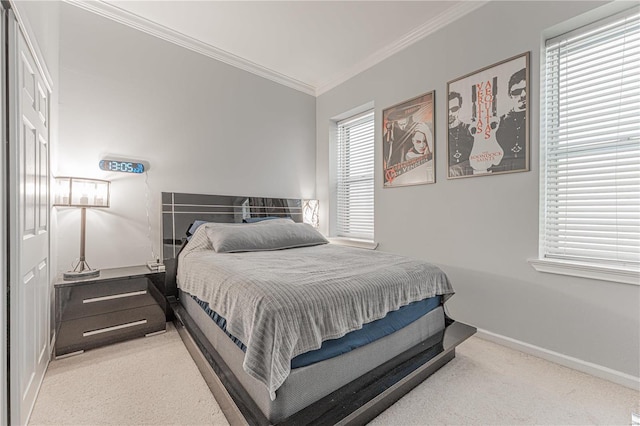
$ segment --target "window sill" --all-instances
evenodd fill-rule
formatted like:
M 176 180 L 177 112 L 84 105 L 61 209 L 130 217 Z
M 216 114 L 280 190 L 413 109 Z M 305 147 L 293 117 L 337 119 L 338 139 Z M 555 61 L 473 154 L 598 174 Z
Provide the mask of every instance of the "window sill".
M 613 267 L 609 266 L 599 266 L 575 262 L 557 260 L 541 259 L 530 259 L 528 261 L 533 268 L 539 272 L 550 273 L 602 280 L 635 285 L 640 285 L 640 271 Z
M 378 247 L 378 243 L 370 240 L 364 240 L 351 238 L 337 237 L 327 238 L 333 244 L 342 245 L 365 249 L 374 250 Z

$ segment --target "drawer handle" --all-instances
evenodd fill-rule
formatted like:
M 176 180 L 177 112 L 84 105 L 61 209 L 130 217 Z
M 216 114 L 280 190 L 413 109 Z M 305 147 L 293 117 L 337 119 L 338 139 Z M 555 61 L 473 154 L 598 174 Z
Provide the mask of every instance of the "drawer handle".
M 143 290 L 139 291 L 118 294 L 112 295 L 86 299 L 83 300 L 83 304 L 103 301 L 116 299 L 135 296 L 147 294 L 147 290 Z
M 148 320 L 145 319 L 137 321 L 109 327 L 95 330 L 86 332 L 83 332 L 83 337 L 88 337 L 94 335 L 122 329 L 136 326 L 146 324 Z

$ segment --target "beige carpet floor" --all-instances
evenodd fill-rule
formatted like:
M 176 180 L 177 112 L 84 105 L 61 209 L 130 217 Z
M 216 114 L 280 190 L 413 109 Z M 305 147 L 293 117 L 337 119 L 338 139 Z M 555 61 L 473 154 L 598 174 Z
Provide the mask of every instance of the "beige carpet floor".
M 372 426 L 393 425 L 631 425 L 631 412 L 640 413 L 640 392 L 559 365 L 473 336 L 457 348 L 455 358 L 371 422 Z
M 639 392 L 473 337 L 457 348 L 456 358 L 371 422 L 375 425 L 631 425 L 631 411 L 640 412 L 640 396 Z M 172 325 L 167 332 L 161 335 L 131 341 L 89 351 L 82 355 L 52 361 L 47 372 L 30 421 L 30 425 L 227 425 L 226 421 Z
M 229 425 L 173 325 L 168 322 L 166 333 L 124 342 L 88 351 L 80 355 L 51 361 L 46 374 L 30 419 L 31 425 Z

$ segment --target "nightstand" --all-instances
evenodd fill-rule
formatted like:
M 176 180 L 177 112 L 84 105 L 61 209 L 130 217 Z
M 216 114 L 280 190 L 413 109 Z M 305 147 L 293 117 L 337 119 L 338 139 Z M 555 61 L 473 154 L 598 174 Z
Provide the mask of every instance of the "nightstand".
M 166 330 L 166 303 L 164 293 L 165 272 L 152 272 L 145 265 L 101 270 L 98 277 L 69 281 L 58 280 L 55 285 L 55 309 L 56 327 L 55 356 L 69 355 L 89 349 Z

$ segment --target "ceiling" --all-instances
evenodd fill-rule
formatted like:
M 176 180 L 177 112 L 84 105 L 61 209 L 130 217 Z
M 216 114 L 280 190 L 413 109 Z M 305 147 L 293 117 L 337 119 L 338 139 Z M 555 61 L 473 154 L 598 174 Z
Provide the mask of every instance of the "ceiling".
M 485 3 L 480 1 L 177 1 L 155 1 L 105 0 L 94 2 L 67 0 L 71 3 L 103 15 L 249 71 L 313 95 L 318 95 L 334 87 Z

